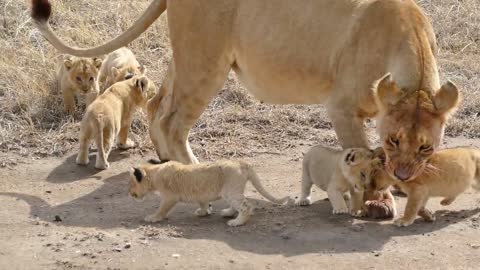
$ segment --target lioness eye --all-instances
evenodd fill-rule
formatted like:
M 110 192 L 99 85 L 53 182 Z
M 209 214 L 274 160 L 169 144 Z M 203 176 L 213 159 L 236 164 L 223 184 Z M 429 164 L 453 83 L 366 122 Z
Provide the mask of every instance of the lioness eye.
M 80 77 L 76 77 L 76 80 L 79 82 L 83 81 L 82 80 Z
M 393 137 L 389 137 L 389 143 L 393 146 L 398 147 L 399 145 L 399 140 Z

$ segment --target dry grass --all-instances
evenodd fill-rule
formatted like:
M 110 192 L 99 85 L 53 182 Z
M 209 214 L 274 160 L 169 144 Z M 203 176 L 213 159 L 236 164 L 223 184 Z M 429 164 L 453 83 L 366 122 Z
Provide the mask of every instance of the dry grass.
M 57 53 L 32 26 L 29 16 L 28 1 L 0 0 L 0 93 L 0 151 L 38 156 L 61 155 L 77 147 L 78 117 L 73 119 L 62 112 L 62 99 L 57 90 L 54 75 Z M 334 132 L 322 106 L 279 106 L 262 104 L 249 96 L 231 73 L 223 90 L 213 101 L 191 133 L 194 151 L 202 158 L 210 159 L 221 156 L 240 156 L 263 152 L 279 153 L 285 149 L 303 143 L 323 143 L 332 145 L 336 143 Z M 419 1 L 433 21 L 440 49 L 439 61 L 442 79 L 448 78 L 460 86 L 464 97 L 463 105 L 447 127 L 447 136 L 479 137 L 480 125 L 476 120 L 479 115 L 480 98 L 475 95 L 480 78 L 480 2 L 476 0 L 426 0 Z M 132 24 L 148 5 L 151 0 L 123 1 L 107 1 L 93 0 L 87 1 L 55 0 L 52 25 L 58 34 L 69 43 L 84 46 L 99 44 L 119 34 Z M 159 86 L 170 58 L 170 50 L 165 16 L 130 46 L 141 62 L 148 66 L 150 76 Z M 137 151 L 147 150 L 150 146 L 145 121 L 140 116 L 133 124 L 133 138 L 140 146 Z

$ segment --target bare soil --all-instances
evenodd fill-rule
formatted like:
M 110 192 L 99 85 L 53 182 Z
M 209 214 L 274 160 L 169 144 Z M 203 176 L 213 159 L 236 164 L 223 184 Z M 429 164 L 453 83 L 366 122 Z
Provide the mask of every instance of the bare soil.
M 477 269 L 480 262 L 480 207 L 480 194 L 469 191 L 448 207 L 441 207 L 438 199 L 431 200 L 428 207 L 435 211 L 437 222 L 426 223 L 419 218 L 410 228 L 396 228 L 391 221 L 379 221 L 332 215 L 330 205 L 324 192 L 314 188 L 314 203 L 311 207 L 275 206 L 262 199 L 249 185 L 247 193 L 257 207 L 254 217 L 245 226 L 234 228 L 226 226 L 226 220 L 217 213 L 227 204 L 220 200 L 213 204 L 215 212 L 212 216 L 200 218 L 193 215 L 196 205 L 180 204 L 175 207 L 166 221 L 154 225 L 143 222 L 144 216 L 154 211 L 161 200 L 153 194 L 140 204 L 127 196 L 128 174 L 125 169 L 149 157 L 116 150 L 111 158 L 111 168 L 105 171 L 94 170 L 93 165 L 81 167 L 74 164 L 75 152 L 63 158 L 50 158 L 26 161 L 1 171 L 0 198 L 0 269 L 382 269 Z M 277 196 L 298 195 L 300 189 L 301 153 L 311 145 L 305 144 L 281 154 L 262 154 L 246 159 L 254 164 L 266 187 Z M 447 141 L 449 146 L 464 145 L 480 146 L 479 140 L 456 139 Z M 398 209 L 402 215 L 406 198 L 397 197 Z

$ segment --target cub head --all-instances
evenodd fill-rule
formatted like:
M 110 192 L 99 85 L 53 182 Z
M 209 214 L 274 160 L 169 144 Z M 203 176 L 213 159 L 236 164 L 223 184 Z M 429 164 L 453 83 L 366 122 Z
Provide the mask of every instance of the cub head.
M 374 95 L 379 111 L 377 122 L 377 130 L 386 155 L 385 171 L 392 177 L 401 181 L 406 181 L 416 178 L 423 170 L 429 157 L 436 151 L 443 138 L 445 124 L 450 114 L 458 105 L 460 97 L 457 87 L 451 82 L 446 83 L 434 93 L 420 89 L 416 91 L 402 91 L 394 81 L 390 73 L 378 81 L 378 85 L 374 89 Z
M 375 161 L 371 163 L 372 167 L 371 176 L 370 182 L 367 189 L 373 192 L 383 192 L 389 187 L 394 184 L 394 181 L 398 181 L 393 179 L 386 173 L 385 169 L 385 165 L 386 157 L 385 152 L 381 146 L 372 151 L 374 151 L 373 160 Z
M 80 89 L 80 93 L 85 94 L 93 92 L 98 92 L 98 74 L 102 63 L 102 59 L 98 58 L 85 58 L 70 56 L 65 58 L 63 64 L 68 73 L 69 79 L 72 84 L 76 86 Z
M 134 168 L 130 168 L 129 172 L 130 174 L 129 191 L 129 195 L 133 198 L 137 200 L 143 200 L 144 196 L 150 191 L 149 184 L 149 180 L 145 171 L 141 168 L 136 167 Z
M 365 190 L 370 184 L 373 175 L 374 169 L 381 161 L 377 158 L 375 158 L 374 151 L 368 149 L 362 148 L 350 148 L 345 151 L 343 156 L 340 162 L 340 167 L 343 173 L 346 178 L 354 188 L 356 192 L 361 192 Z
M 121 68 L 112 67 L 111 72 L 113 76 L 109 82 L 107 82 L 107 84 L 105 88 L 107 88 L 115 83 L 133 78 L 136 75 L 145 75 L 146 73 L 146 67 L 142 65 L 138 66 L 129 66 Z

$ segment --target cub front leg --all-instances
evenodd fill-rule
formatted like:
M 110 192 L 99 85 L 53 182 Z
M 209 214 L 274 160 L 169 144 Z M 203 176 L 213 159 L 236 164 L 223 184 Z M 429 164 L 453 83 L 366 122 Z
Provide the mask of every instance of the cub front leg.
M 69 88 L 64 88 L 66 89 L 62 89 L 63 98 L 64 104 L 64 110 L 69 114 L 73 114 L 75 111 L 75 96 L 73 91 Z
M 153 223 L 158 222 L 166 218 L 169 212 L 177 202 L 177 200 L 173 198 L 163 197 L 159 208 L 154 214 L 146 216 L 144 221 Z
M 332 213 L 335 214 L 345 214 L 349 212 L 348 208 L 343 196 L 343 192 L 337 188 L 335 184 L 330 184 L 327 189 L 327 194 L 333 209 Z
M 394 221 L 395 226 L 404 227 L 411 225 L 413 223 L 419 212 L 425 205 L 428 199 L 427 194 L 420 187 L 416 187 L 416 190 L 412 192 L 409 192 L 407 202 L 404 213 L 404 216 Z
M 206 216 L 211 215 L 212 211 L 212 207 L 211 207 L 210 203 L 206 202 L 199 202 L 199 204 L 200 208 L 199 208 L 195 211 L 195 215 L 202 217 Z
M 363 191 L 359 192 L 355 192 L 352 188 L 350 191 L 351 198 L 350 203 L 350 214 L 355 217 L 362 217 L 366 215 L 366 213 L 363 206 L 364 205 L 363 200 L 364 202 L 364 193 Z

